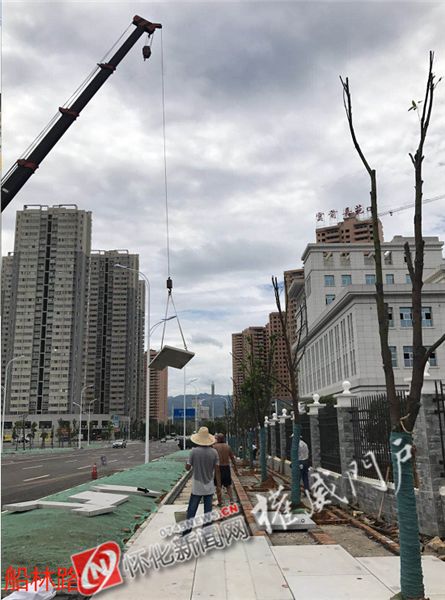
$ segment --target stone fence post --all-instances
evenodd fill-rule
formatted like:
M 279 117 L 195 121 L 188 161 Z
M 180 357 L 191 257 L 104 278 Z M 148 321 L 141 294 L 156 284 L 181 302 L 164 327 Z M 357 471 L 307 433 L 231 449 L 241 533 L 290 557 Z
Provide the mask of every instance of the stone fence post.
M 335 407 L 337 410 L 338 432 L 340 456 L 341 472 L 342 476 L 341 481 L 341 491 L 344 496 L 350 496 L 351 491 L 348 478 L 345 473 L 350 469 L 350 464 L 354 459 L 358 461 L 364 457 L 355 457 L 354 446 L 354 441 L 352 419 L 351 413 L 352 401 L 356 396 L 350 392 L 351 383 L 347 381 L 342 382 L 343 392 L 335 397 L 337 401 Z
M 419 482 L 417 494 L 417 508 L 420 530 L 427 535 L 445 537 L 445 521 L 444 506 L 439 489 L 445 486 L 445 466 L 442 462 L 442 442 L 439 421 L 440 416 L 438 413 L 440 397 L 440 387 L 433 381 L 426 378 L 430 376 L 426 374 L 422 391 L 420 408 L 413 434 L 413 442 L 415 446 L 415 452 L 416 466 Z
M 324 408 L 325 404 L 320 404 L 319 401 L 320 396 L 314 393 L 313 398 L 314 403 L 306 405 L 309 410 L 311 445 L 311 459 L 312 467 L 315 469 L 321 466 L 320 449 L 320 437 L 318 413 L 320 409 Z

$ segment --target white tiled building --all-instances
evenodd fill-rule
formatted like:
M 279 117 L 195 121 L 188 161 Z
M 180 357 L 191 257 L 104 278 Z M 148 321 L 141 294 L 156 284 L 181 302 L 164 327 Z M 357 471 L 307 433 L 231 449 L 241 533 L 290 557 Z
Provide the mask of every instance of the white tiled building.
M 300 364 L 299 379 L 301 395 L 310 396 L 316 392 L 321 395 L 335 394 L 341 391 L 341 382 L 347 378 L 352 384 L 351 390 L 358 392 L 384 391 L 384 376 L 381 358 L 375 297 L 373 244 L 334 244 L 318 243 L 308 245 L 303 255 L 307 306 L 307 344 L 304 357 Z M 406 388 L 405 378 L 410 375 L 412 363 L 411 286 L 405 260 L 403 244 L 408 241 L 413 249 L 415 239 L 396 236 L 393 240 L 382 244 L 385 298 L 390 316 L 389 342 L 393 353 L 393 361 L 396 384 L 399 388 Z M 426 237 L 423 297 L 423 333 L 425 346 L 432 344 L 445 330 L 445 275 L 442 254 L 443 242 L 435 237 Z M 441 346 L 431 358 L 431 376 L 435 379 L 445 379 L 445 347 Z M 303 296 L 303 287 L 295 291 L 301 300 Z

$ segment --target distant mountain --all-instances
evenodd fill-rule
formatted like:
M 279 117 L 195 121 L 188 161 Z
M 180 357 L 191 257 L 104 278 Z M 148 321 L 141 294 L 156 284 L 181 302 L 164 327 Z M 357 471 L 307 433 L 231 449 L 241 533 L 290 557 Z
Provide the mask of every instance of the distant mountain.
M 207 393 L 199 393 L 196 397 L 199 403 L 210 408 L 210 415 L 212 418 L 212 410 L 214 410 L 214 417 L 223 417 L 225 413 L 224 411 L 225 405 L 229 406 L 227 396 L 224 396 L 215 394 L 213 397 Z M 171 418 L 173 408 L 183 408 L 184 400 L 183 395 L 168 396 L 168 413 Z M 192 408 L 195 406 L 195 394 L 186 394 L 186 408 Z

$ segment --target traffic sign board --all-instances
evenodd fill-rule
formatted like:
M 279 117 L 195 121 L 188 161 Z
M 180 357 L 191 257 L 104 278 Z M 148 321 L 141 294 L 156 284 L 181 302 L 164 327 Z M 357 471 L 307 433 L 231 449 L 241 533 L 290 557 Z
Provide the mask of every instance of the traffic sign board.
M 184 418 L 184 409 L 182 408 L 175 408 L 174 411 L 173 415 L 174 419 Z M 186 419 L 191 419 L 195 418 L 195 408 L 186 408 Z

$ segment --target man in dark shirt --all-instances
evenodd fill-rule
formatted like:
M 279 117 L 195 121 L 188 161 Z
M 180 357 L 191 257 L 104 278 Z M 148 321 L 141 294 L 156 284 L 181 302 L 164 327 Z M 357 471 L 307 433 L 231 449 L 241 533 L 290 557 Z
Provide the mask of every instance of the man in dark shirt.
M 230 446 L 225 442 L 225 438 L 223 434 L 216 434 L 216 442 L 213 447 L 217 452 L 219 456 L 219 467 L 215 469 L 220 471 L 220 486 L 215 480 L 218 503 L 221 507 L 222 503 L 222 485 L 226 488 L 230 501 L 233 502 L 234 500 L 232 487 L 232 483 L 230 467 L 230 460 L 232 463 L 235 471 L 238 475 L 237 467 L 234 454 Z

